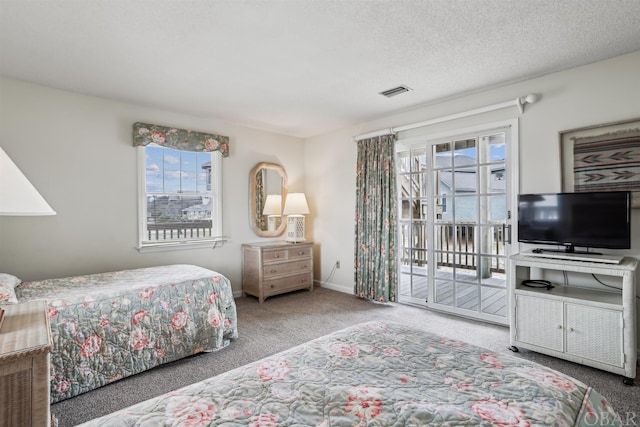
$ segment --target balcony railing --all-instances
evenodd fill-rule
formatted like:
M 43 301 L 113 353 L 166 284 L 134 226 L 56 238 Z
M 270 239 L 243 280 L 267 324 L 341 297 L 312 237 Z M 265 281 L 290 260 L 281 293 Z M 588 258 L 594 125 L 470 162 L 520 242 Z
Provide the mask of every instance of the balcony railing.
M 435 237 L 435 260 L 438 266 L 454 267 L 470 270 L 478 270 L 477 241 L 480 236 L 476 236 L 478 226 L 474 223 L 460 224 L 445 224 L 439 223 L 437 235 Z M 414 221 L 410 223 L 401 223 L 401 235 L 402 263 L 420 266 L 427 265 L 427 223 Z M 483 240 L 489 242 L 480 252 L 484 255 L 483 260 L 489 260 L 489 265 L 484 267 L 495 273 L 505 273 L 504 258 L 505 254 L 503 224 L 498 224 L 483 228 L 487 234 Z
M 211 237 L 212 233 L 212 220 L 191 220 L 193 221 L 175 222 L 147 223 L 147 232 L 149 241 L 166 241 L 186 239 L 194 239 L 206 237 Z

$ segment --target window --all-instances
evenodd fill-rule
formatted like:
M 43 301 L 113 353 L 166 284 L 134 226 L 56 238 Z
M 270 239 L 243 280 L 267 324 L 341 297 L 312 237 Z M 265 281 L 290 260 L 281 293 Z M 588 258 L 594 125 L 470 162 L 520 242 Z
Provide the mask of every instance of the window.
M 208 245 L 220 240 L 222 225 L 220 184 L 221 180 L 221 151 L 206 152 L 184 151 L 153 144 L 139 147 L 139 178 L 140 184 L 139 199 L 139 249 L 173 249 L 177 247 L 192 247 L 196 245 Z

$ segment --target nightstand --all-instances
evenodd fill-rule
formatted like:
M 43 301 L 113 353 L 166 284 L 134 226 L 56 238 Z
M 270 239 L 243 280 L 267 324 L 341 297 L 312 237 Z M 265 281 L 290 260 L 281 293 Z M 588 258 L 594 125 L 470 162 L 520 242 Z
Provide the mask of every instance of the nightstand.
M 244 295 L 248 294 L 258 297 L 260 304 L 266 297 L 302 289 L 313 290 L 313 242 L 298 243 L 278 242 L 261 242 L 252 244 L 243 244 L 242 290 Z
M 25 303 L 4 306 L 5 316 L 0 332 L 0 426 L 50 426 L 50 415 L 49 355 L 52 345 L 45 301 L 30 301 Z

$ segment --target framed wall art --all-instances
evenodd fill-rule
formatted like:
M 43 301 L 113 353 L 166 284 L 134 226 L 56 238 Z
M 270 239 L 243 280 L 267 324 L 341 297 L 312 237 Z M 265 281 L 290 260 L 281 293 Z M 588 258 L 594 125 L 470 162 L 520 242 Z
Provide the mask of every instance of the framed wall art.
M 618 191 L 623 190 L 632 192 L 632 207 L 640 209 L 640 118 L 585 127 L 563 131 L 559 132 L 561 154 L 562 192 Z

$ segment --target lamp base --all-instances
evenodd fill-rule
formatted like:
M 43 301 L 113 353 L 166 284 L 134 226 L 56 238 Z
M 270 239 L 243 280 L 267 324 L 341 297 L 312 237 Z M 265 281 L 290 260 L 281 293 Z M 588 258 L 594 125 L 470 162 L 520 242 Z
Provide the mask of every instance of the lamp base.
M 285 241 L 293 243 L 301 242 L 305 241 L 305 219 L 303 215 L 289 215 L 287 218 L 287 229 Z

